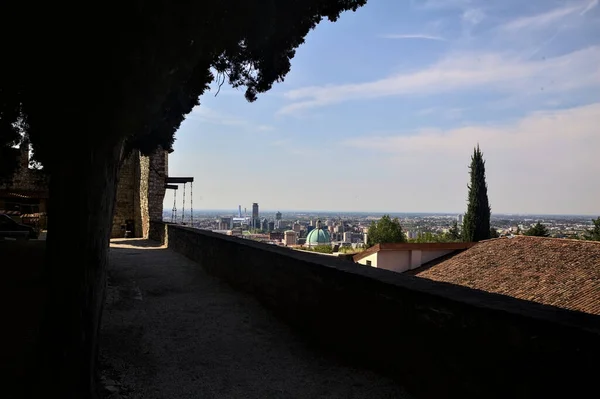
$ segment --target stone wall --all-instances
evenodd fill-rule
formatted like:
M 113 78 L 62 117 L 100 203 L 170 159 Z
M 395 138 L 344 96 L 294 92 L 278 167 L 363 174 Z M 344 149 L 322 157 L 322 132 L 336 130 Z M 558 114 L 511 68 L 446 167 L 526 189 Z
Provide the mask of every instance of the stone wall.
M 175 225 L 153 222 L 149 231 L 152 239 L 168 243 L 168 247 L 199 263 L 201 267 L 238 288 L 254 295 L 267 307 L 324 350 L 333 352 L 358 365 L 370 367 L 396 379 L 418 398 L 516 398 L 585 397 L 596 390 L 596 379 L 600 372 L 600 318 L 503 296 L 359 265 L 349 262 Z
M 136 221 L 136 192 L 138 189 L 138 184 L 136 180 L 139 175 L 139 153 L 135 150 L 122 164 L 119 176 L 116 194 L 115 205 L 111 235 L 112 238 L 119 237 L 124 237 L 125 231 L 122 226 L 124 226 L 127 220 L 134 220 L 134 224 L 136 231 L 138 228 L 138 223 Z
M 168 175 L 168 151 L 158 151 L 149 158 L 149 176 L 147 189 L 148 203 L 148 210 L 149 220 L 156 221 L 162 221 L 163 206 L 163 202 L 165 194 L 165 182 Z
M 148 156 L 139 156 L 139 162 L 138 175 L 136 179 L 137 191 L 136 189 L 135 208 L 135 219 L 136 225 L 135 227 L 136 237 L 147 237 L 149 228 L 148 207 L 148 189 L 149 169 L 149 165 L 150 161 Z
M 111 237 L 124 237 L 125 230 L 121 227 L 129 220 L 133 220 L 135 236 L 147 238 L 151 220 L 161 221 L 166 178 L 168 174 L 167 163 L 168 152 L 160 149 L 150 156 L 142 156 L 138 151 L 134 151 L 123 163 L 118 181 Z M 5 201 L 1 196 L 14 193 L 26 195 L 39 199 L 39 212 L 46 212 L 46 202 L 49 192 L 49 177 L 41 171 L 29 168 L 29 143 L 23 142 L 19 158 L 19 166 L 10 182 L 0 184 L 0 209 L 2 209 Z
M 18 167 L 10 181 L 4 183 L 0 182 L 0 190 L 8 190 L 18 192 L 25 192 L 39 195 L 43 198 L 48 198 L 49 178 L 43 171 L 29 168 L 29 142 L 25 142 L 21 144 Z
M 165 191 L 164 185 L 168 174 L 166 159 L 168 155 L 167 151 L 160 150 L 149 156 L 144 156 L 135 150 L 124 162 L 122 166 L 117 189 L 116 201 L 111 234 L 111 238 L 123 237 L 125 232 L 121 226 L 128 220 L 134 220 L 134 237 L 148 237 L 151 220 L 162 221 L 163 202 Z

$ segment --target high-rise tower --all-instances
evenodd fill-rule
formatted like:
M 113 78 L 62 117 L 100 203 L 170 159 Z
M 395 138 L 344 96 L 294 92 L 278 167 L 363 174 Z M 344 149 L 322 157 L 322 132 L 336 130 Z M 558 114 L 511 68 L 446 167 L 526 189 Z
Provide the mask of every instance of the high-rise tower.
M 258 203 L 253 203 L 252 208 L 252 222 L 253 228 L 258 229 L 262 226 L 260 226 L 259 211 L 259 207 Z

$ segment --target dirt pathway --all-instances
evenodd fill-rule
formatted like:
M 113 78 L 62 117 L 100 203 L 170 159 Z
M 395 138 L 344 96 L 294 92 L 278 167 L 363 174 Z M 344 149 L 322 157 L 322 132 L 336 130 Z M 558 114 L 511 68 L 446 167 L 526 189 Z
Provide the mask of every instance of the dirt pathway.
M 203 271 L 197 264 L 180 255 L 143 240 L 115 240 L 111 246 L 111 265 L 109 273 L 109 290 L 104 318 L 101 345 L 101 357 L 104 371 L 115 397 L 176 399 L 185 398 L 409 398 L 393 381 L 374 373 L 347 366 L 331 356 L 320 353 L 304 342 L 260 305 L 254 298 L 236 291 Z

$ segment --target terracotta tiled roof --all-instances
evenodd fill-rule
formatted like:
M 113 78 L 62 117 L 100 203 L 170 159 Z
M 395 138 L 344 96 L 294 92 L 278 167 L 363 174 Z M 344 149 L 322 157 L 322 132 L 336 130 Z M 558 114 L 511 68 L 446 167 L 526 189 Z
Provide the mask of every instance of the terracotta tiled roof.
M 502 238 L 483 241 L 471 248 L 447 259 L 434 261 L 410 273 L 419 277 L 446 282 L 544 304 L 600 315 L 600 242 L 535 237 L 517 236 L 513 238 Z

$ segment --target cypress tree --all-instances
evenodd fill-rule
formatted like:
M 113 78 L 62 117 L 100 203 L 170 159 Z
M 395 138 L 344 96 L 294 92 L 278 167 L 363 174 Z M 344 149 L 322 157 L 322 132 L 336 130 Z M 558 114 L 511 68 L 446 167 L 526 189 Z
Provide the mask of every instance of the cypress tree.
M 478 144 L 471 158 L 470 171 L 470 179 L 467 211 L 463 220 L 463 227 L 462 232 L 464 241 L 469 242 L 475 242 L 490 238 L 490 223 L 491 207 L 490 209 L 487 193 L 487 186 L 485 178 L 485 162 L 482 154 Z

